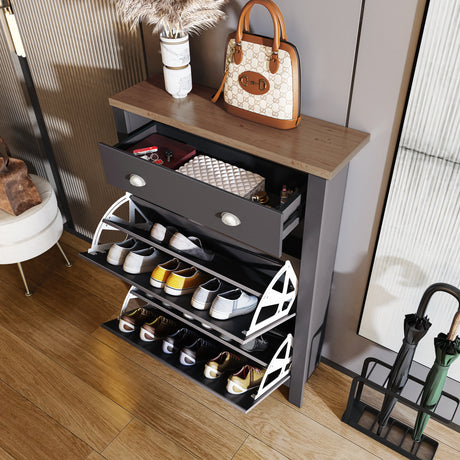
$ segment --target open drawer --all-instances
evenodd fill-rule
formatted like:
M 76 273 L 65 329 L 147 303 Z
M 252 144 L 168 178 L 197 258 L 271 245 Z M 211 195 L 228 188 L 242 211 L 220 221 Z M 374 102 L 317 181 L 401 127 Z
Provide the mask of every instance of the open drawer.
M 266 160 L 253 157 L 242 152 L 156 122 L 152 122 L 113 147 L 102 143 L 99 145 L 107 182 L 148 201 L 237 240 L 273 255 L 280 256 L 282 252 L 282 240 L 299 224 L 302 194 L 306 184 L 307 175 L 284 166 L 276 165 Z M 163 166 L 141 159 L 126 151 L 129 147 L 155 132 L 191 145 L 199 152 L 261 175 L 265 178 L 266 190 L 270 197 L 269 205 L 263 205 L 205 183 Z M 280 205 L 280 194 L 283 184 L 290 184 L 295 190 L 284 203 Z M 237 217 L 230 226 L 222 218 L 225 212 Z

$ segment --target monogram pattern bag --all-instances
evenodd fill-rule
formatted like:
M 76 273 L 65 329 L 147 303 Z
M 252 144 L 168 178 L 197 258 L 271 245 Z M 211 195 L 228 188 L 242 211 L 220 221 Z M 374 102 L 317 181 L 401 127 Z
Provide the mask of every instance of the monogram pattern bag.
M 0 159 L 0 209 L 1 209 L 13 215 L 19 215 L 31 207 L 41 203 L 41 198 L 37 190 L 28 173 L 27 166 L 22 160 L 11 158 L 9 150 L 5 141 L 0 136 L 0 144 L 3 144 L 5 150 L 0 154 L 4 157 Z
M 227 111 L 244 118 L 281 129 L 288 129 L 296 127 L 300 121 L 300 64 L 295 46 L 287 42 L 285 24 L 281 12 L 275 3 L 270 0 L 252 0 L 245 5 L 240 15 L 237 31 L 229 35 L 227 42 L 225 64 L 225 75 L 221 86 L 212 101 L 216 102 L 222 92 L 224 97 L 224 106 Z M 268 38 L 249 33 L 249 15 L 252 8 L 255 4 L 259 4 L 267 8 L 272 18 L 274 26 L 274 38 Z

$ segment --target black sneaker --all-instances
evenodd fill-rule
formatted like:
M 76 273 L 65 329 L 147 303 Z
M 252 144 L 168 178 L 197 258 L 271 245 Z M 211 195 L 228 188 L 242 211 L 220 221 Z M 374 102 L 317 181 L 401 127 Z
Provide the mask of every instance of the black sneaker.
M 241 346 L 242 349 L 249 352 L 253 352 L 264 351 L 268 348 L 269 344 L 269 342 L 262 336 L 260 336 L 242 345 Z
M 185 347 L 192 345 L 199 337 L 192 331 L 186 328 L 182 328 L 170 335 L 163 340 L 162 348 L 163 352 L 167 354 L 171 354 Z
M 207 361 L 215 356 L 218 352 L 217 347 L 213 344 L 202 338 L 198 338 L 193 344 L 188 347 L 184 347 L 181 351 L 180 356 L 180 363 L 186 366 L 191 366 L 199 362 L 203 361 Z

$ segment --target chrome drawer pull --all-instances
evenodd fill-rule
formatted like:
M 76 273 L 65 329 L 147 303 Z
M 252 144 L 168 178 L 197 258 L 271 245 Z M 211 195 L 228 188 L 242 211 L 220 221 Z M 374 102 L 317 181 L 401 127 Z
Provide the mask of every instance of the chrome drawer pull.
M 129 177 L 129 181 L 132 186 L 138 187 L 142 187 L 146 185 L 146 181 L 140 176 L 136 174 L 130 174 Z
M 225 225 L 230 226 L 237 226 L 241 224 L 241 220 L 235 215 L 231 213 L 227 212 L 221 212 L 220 215 L 221 220 Z

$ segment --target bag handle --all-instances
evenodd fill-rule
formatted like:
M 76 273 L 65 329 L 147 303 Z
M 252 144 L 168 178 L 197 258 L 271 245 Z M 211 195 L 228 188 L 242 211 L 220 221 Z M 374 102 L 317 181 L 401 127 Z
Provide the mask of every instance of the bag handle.
M 5 147 L 5 151 L 3 152 L 2 150 L 1 155 L 3 156 L 4 160 L 1 167 L 0 168 L 0 172 L 2 172 L 7 169 L 8 163 L 9 165 L 9 161 L 10 155 L 11 157 L 10 151 L 6 143 L 2 137 L 0 137 L 0 143 Z
M 243 35 L 243 25 L 246 17 L 249 18 L 249 14 L 252 8 L 255 4 L 259 4 L 267 8 L 272 18 L 274 27 L 274 36 L 272 44 L 272 55 L 269 64 L 269 69 L 272 74 L 276 73 L 279 67 L 279 63 L 278 52 L 280 44 L 280 21 L 278 15 L 278 7 L 274 8 L 272 0 L 250 0 L 244 7 L 239 18 L 235 39 L 236 45 L 233 57 L 235 64 L 241 64 L 243 57 L 241 43 Z
M 284 19 L 281 12 L 279 8 L 273 1 L 269 0 L 265 0 L 267 3 L 270 3 L 274 10 L 276 15 L 277 15 L 280 26 L 280 40 L 287 41 L 286 29 Z M 250 33 L 249 17 L 250 11 L 256 2 L 255 1 L 251 6 L 244 19 L 244 23 L 243 30 L 244 33 Z M 262 1 L 257 3 L 261 4 L 264 0 L 260 0 Z

